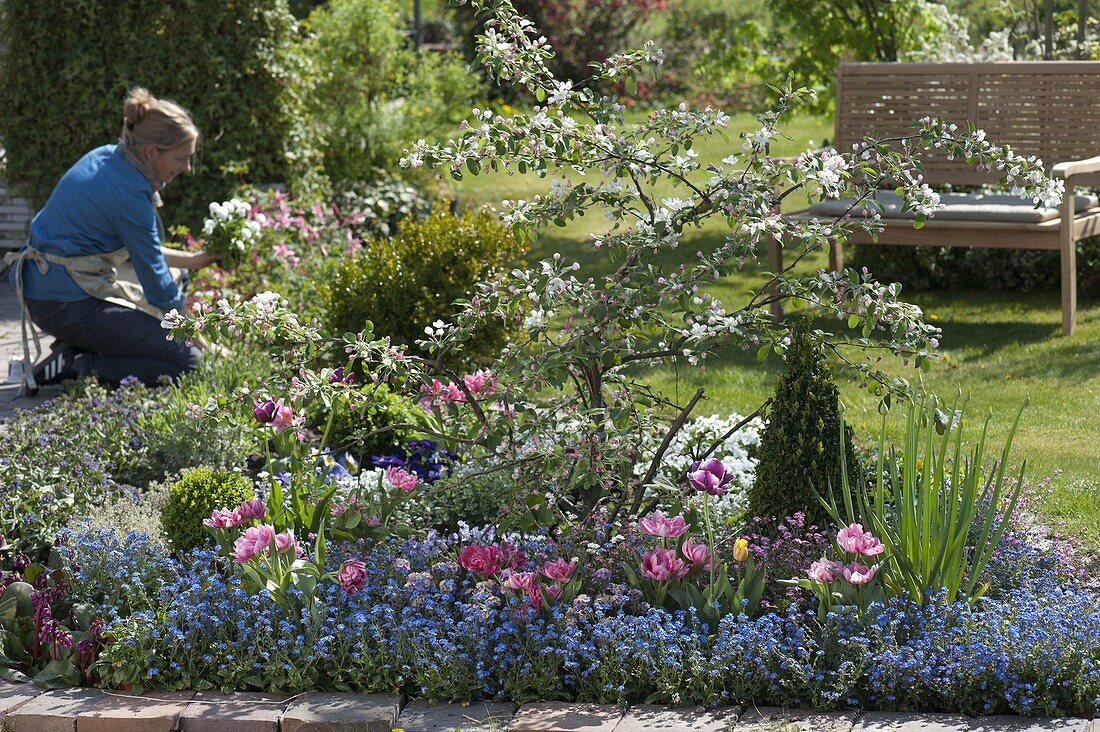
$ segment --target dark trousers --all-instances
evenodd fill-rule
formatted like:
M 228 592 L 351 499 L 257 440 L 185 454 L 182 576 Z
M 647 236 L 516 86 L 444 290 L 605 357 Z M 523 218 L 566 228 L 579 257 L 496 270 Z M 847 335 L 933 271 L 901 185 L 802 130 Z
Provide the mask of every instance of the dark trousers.
M 161 327 L 159 320 L 143 312 L 94 298 L 71 302 L 46 301 L 24 298 L 27 309 L 34 323 L 42 330 L 67 345 L 86 351 L 86 372 L 94 374 L 107 383 L 116 385 L 127 376 L 134 376 L 147 385 L 155 385 L 162 376 L 174 378 L 195 367 L 200 350 L 167 339 L 167 331 Z

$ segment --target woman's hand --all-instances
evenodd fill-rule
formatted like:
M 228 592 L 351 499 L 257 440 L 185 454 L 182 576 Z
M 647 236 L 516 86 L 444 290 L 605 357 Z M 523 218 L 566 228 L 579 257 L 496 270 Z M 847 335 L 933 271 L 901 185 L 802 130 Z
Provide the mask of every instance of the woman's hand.
M 176 267 L 191 270 L 197 270 L 212 264 L 218 261 L 218 257 L 201 250 L 195 251 L 183 251 L 162 247 L 162 251 L 166 264 L 171 267 Z

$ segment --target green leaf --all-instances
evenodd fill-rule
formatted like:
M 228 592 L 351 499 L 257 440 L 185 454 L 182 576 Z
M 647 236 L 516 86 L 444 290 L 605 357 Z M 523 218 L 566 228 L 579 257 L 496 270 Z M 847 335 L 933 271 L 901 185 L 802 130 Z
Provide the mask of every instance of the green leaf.
M 58 689 L 79 686 L 81 681 L 81 674 L 79 668 L 70 661 L 66 660 L 53 660 L 34 677 L 33 681 L 37 686 L 48 689 Z
M 0 679 L 13 683 L 27 683 L 31 682 L 31 678 L 16 669 L 8 668 L 0 671 Z
M 24 569 L 24 578 L 26 583 L 33 585 L 35 581 L 46 569 L 42 564 L 32 564 Z
M 306 570 L 305 572 L 297 572 L 293 573 L 293 584 L 308 598 L 312 598 L 317 586 L 317 578 L 315 574 Z
M 7 630 L 0 630 L 0 649 L 2 649 L 4 656 L 18 663 L 23 661 L 26 656 L 26 651 L 23 643 L 17 635 Z
M 80 630 L 86 631 L 97 616 L 97 608 L 94 604 L 88 603 L 81 603 L 74 606 L 72 610 L 73 615 Z
M 34 590 L 33 586 L 26 582 L 15 582 L 8 586 L 0 597 L 0 618 L 11 619 L 18 616 L 28 618 L 33 614 L 33 607 L 31 596 Z M 8 600 L 13 600 L 15 604 L 14 612 L 8 608 Z

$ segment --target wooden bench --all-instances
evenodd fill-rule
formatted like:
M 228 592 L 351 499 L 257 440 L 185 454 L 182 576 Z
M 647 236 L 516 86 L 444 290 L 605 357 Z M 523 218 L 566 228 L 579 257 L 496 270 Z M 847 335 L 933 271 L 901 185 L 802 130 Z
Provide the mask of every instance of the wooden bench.
M 996 144 L 1009 144 L 1017 154 L 1039 156 L 1053 177 L 1065 179 L 1067 194 L 1060 209 L 1034 210 L 1031 201 L 996 201 L 979 197 L 964 201 L 956 199 L 919 229 L 913 229 L 911 218 L 882 218 L 885 226 L 878 243 L 1057 250 L 1061 257 L 1062 331 L 1070 335 L 1076 326 L 1076 241 L 1100 234 L 1100 208 L 1095 198 L 1070 195 L 1076 187 L 1100 187 L 1100 62 L 1002 62 L 973 64 L 963 63 L 846 63 L 839 65 L 834 148 L 845 153 L 869 135 L 878 138 L 913 134 L 912 123 L 925 116 L 939 116 L 964 128 L 969 120 Z M 929 186 L 997 183 L 998 171 L 979 171 L 962 160 L 950 160 L 929 150 L 922 158 Z M 843 245 L 837 244 L 830 252 L 829 266 L 836 271 L 844 269 Z M 769 264 L 774 272 L 782 269 L 782 248 L 776 243 L 769 247 Z M 836 215 L 839 211 L 820 205 L 792 215 L 802 217 Z M 861 232 L 852 238 L 853 243 L 871 243 L 870 236 Z

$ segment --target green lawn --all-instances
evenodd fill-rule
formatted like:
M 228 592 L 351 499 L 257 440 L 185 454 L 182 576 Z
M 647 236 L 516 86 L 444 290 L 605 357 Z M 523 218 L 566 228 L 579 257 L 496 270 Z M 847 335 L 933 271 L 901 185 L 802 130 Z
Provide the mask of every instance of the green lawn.
M 968 398 L 969 430 L 974 438 L 986 414 L 990 414 L 991 454 L 998 453 L 1018 407 L 1030 399 L 1013 446 L 1013 462 L 1027 461 L 1027 474 L 1032 480 L 1051 479 L 1053 491 L 1039 508 L 1049 521 L 1080 537 L 1091 548 L 1100 550 L 1100 305 L 1088 299 L 1079 303 L 1078 332 L 1069 338 L 1060 335 L 1060 295 L 1056 291 L 1037 293 L 960 291 L 908 294 L 944 332 L 941 361 L 922 376 L 896 362 L 889 371 L 910 379 L 921 378 L 932 391 L 949 398 L 960 392 Z M 705 385 L 709 399 L 700 412 L 750 412 L 770 395 L 783 364 L 775 358 L 759 363 L 753 354 L 736 352 L 709 361 L 705 370 L 682 365 L 651 370 L 646 380 L 680 398 Z M 596 215 L 545 233 L 535 244 L 532 262 L 558 251 L 579 261 L 593 276 L 607 269 L 607 261 L 586 244 L 587 234 L 601 230 L 606 222 Z M 528 198 L 548 190 L 549 182 L 533 176 L 490 174 L 461 180 L 457 190 L 465 203 L 495 203 L 507 198 Z M 862 440 L 871 441 L 879 431 L 878 401 L 840 368 L 836 374 L 849 420 Z M 832 135 L 830 121 L 815 117 L 800 117 L 784 128 L 789 137 L 773 147 L 774 154 L 791 155 Z M 717 287 L 714 293 L 736 305 L 747 288 L 758 285 L 764 266 L 749 266 Z M 705 165 L 740 149 L 740 141 L 733 136 L 729 141 L 713 139 L 696 146 Z M 686 238 L 678 253 L 681 257 L 712 244 L 722 233 L 717 227 L 707 227 Z M 750 115 L 735 115 L 730 130 L 753 130 L 758 126 Z M 826 265 L 823 255 L 806 263 L 806 270 Z M 842 324 L 820 323 L 822 328 L 842 328 Z M 671 186 L 659 195 L 675 195 Z

